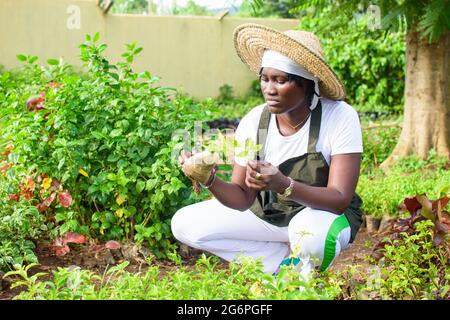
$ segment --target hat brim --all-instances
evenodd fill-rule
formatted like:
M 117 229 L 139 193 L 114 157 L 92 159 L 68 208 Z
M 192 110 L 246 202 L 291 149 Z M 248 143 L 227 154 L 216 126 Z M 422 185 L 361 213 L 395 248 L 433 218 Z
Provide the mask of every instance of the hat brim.
M 274 29 L 264 26 L 251 23 L 238 26 L 234 32 L 234 44 L 238 55 L 243 62 L 248 65 L 250 69 L 256 73 L 259 73 L 264 50 L 267 49 L 277 51 L 285 55 L 297 63 L 301 65 L 319 79 L 320 96 L 335 100 L 342 100 L 346 97 L 344 86 L 330 66 L 318 55 L 299 42 L 285 34 Z

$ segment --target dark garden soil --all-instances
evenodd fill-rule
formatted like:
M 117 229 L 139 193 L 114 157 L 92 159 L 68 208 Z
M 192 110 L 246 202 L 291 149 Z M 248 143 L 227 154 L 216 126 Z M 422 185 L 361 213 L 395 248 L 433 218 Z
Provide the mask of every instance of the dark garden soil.
M 117 250 L 108 250 L 95 254 L 89 251 L 88 246 L 80 245 L 71 246 L 71 251 L 64 256 L 58 257 L 48 248 L 48 244 L 44 243 L 39 243 L 36 252 L 40 264 L 29 271 L 30 276 L 40 271 L 48 274 L 40 279 L 49 281 L 52 277 L 52 272 L 59 267 L 65 267 L 76 266 L 102 274 L 109 267 L 127 260 L 131 263 L 124 270 L 131 272 L 145 272 L 148 267 L 145 258 L 150 253 L 132 244 L 122 243 L 122 247 Z M 358 265 L 360 270 L 366 270 L 370 265 L 366 258 L 371 255 L 373 246 L 383 237 L 379 234 L 369 234 L 366 228 L 362 228 L 358 234 L 355 240 L 347 249 L 343 251 L 330 268 L 330 270 L 336 272 L 345 271 L 350 265 L 354 266 Z M 180 246 L 179 253 L 183 260 L 183 265 L 189 269 L 193 269 L 198 258 L 202 252 L 198 250 L 189 249 L 184 246 Z M 0 300 L 10 300 L 25 288 L 10 288 L 10 284 L 6 280 L 1 280 L 2 276 L 0 273 Z M 151 263 L 159 267 L 161 278 L 169 272 L 174 271 L 178 268 L 174 262 L 167 260 L 161 260 L 153 259 Z M 222 261 L 220 267 L 227 268 L 229 263 Z

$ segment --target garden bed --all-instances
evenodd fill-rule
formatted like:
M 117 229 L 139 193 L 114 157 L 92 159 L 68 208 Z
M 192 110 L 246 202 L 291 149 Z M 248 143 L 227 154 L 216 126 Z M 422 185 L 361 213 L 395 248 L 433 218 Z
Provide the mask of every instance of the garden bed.
M 60 268 L 72 268 L 79 267 L 82 269 L 88 269 L 100 275 L 104 273 L 106 269 L 113 265 L 107 264 L 111 258 L 108 253 L 95 256 L 84 246 L 78 246 L 66 255 L 62 257 L 59 257 L 49 250 L 46 244 L 42 243 L 37 246 L 36 254 L 40 264 L 30 270 L 29 275 L 35 274 L 39 272 L 44 272 L 48 274 L 40 279 L 43 281 L 48 281 L 52 279 L 52 272 Z M 334 273 L 344 273 L 349 267 L 349 265 L 358 265 L 361 270 L 368 270 L 371 266 L 367 259 L 372 252 L 374 244 L 379 241 L 381 236 L 378 234 L 369 234 L 366 228 L 362 228 L 356 237 L 355 241 L 344 251 L 340 255 L 334 262 L 329 270 Z M 194 270 L 196 261 L 201 257 L 202 251 L 191 249 L 187 252 L 183 246 L 178 250 L 178 254 L 183 257 L 182 264 L 189 270 Z M 142 254 L 138 254 L 133 258 L 127 259 L 130 263 L 124 270 L 133 273 L 144 272 L 150 267 L 143 258 Z M 160 277 L 164 277 L 169 272 L 176 271 L 178 267 L 175 262 L 168 260 L 159 260 L 153 259 L 150 265 L 157 266 L 160 271 Z M 9 286 L 0 292 L 0 300 L 10 300 L 26 288 L 20 287 L 11 289 Z M 218 268 L 228 269 L 228 262 L 222 260 Z M 117 259 L 115 263 L 120 263 L 124 260 Z M 112 257 L 119 255 L 113 253 Z M 128 248 L 132 247 L 131 243 Z

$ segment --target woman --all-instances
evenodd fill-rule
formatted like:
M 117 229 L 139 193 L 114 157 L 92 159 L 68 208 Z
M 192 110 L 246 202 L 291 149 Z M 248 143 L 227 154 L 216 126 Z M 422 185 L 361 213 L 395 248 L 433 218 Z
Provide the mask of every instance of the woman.
M 267 103 L 254 108 L 241 120 L 235 134 L 235 139 L 242 143 L 248 138 L 263 146 L 255 160 L 248 161 L 244 158 L 235 157 L 231 183 L 224 182 L 216 176 L 213 170 L 204 185 L 214 195 L 214 199 L 184 207 L 175 214 L 172 220 L 172 232 L 178 240 L 190 246 L 210 252 L 228 261 L 243 255 L 261 259 L 265 272 L 276 273 L 280 266 L 286 264 L 294 265 L 301 274 L 308 275 L 312 269 L 326 270 L 341 251 L 353 241 L 361 223 L 361 200 L 355 193 L 359 172 L 362 141 L 360 124 L 356 111 L 342 100 L 345 96 L 344 87 L 333 71 L 325 62 L 319 40 L 310 32 L 289 30 L 283 33 L 261 25 L 245 24 L 235 29 L 234 42 L 238 55 L 252 70 L 259 74 L 262 92 Z M 182 165 L 189 155 L 183 154 L 181 161 Z

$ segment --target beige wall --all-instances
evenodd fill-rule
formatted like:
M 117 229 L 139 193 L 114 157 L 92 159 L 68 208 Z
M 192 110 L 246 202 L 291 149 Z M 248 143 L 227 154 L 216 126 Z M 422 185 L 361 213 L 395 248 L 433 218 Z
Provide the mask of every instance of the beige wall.
M 231 84 L 237 94 L 244 94 L 251 82 L 255 77 L 240 60 L 234 50 L 232 36 L 234 28 L 242 23 L 251 22 L 262 24 L 281 30 L 291 29 L 298 25 L 298 20 L 290 19 L 249 19 L 226 17 L 221 20 L 217 17 L 180 17 L 174 16 L 104 15 L 94 0 L 0 0 L 0 64 L 7 68 L 12 68 L 20 65 L 16 58 L 19 53 L 37 55 L 43 64 L 47 59 L 61 57 L 71 64 L 80 66 L 78 45 L 82 43 L 86 34 L 101 33 L 101 42 L 107 43 L 106 55 L 114 62 L 118 61 L 125 48 L 125 44 L 136 41 L 144 49 L 134 63 L 135 69 L 139 71 L 148 70 L 153 74 L 162 77 L 160 85 L 182 88 L 186 92 L 198 98 L 217 96 L 221 85 Z M 68 28 L 77 24 L 72 19 L 76 16 L 68 9 L 79 8 L 80 16 L 80 28 Z

